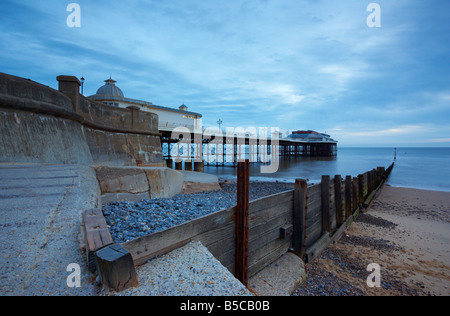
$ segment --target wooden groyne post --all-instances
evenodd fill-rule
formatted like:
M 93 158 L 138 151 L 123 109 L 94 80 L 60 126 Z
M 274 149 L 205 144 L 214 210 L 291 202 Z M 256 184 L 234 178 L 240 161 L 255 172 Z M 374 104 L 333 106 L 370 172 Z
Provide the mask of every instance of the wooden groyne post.
M 243 284 L 247 287 L 248 279 L 248 253 L 249 231 L 249 176 L 249 160 L 245 160 L 245 162 L 239 162 L 238 165 L 237 194 L 236 223 L 236 237 L 235 268 L 235 277 Z
M 293 217 L 293 248 L 295 254 L 302 258 L 306 255 L 306 247 L 305 243 L 306 235 L 306 224 L 307 202 L 307 181 L 302 179 L 297 179 L 295 182 L 294 196 Z

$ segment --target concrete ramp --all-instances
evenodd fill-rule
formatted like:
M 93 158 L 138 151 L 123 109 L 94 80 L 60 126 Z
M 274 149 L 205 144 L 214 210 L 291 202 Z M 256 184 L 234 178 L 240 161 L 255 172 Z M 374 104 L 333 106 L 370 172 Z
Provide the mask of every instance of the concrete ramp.
M 27 296 L 44 295 L 95 295 L 96 291 L 92 281 L 92 276 L 87 269 L 85 257 L 81 254 L 79 241 L 81 210 L 99 206 L 99 190 L 94 170 L 89 167 L 76 165 L 21 164 L 7 163 L 0 165 L 0 245 L 1 252 L 0 261 L 0 295 L 23 295 Z M 67 285 L 67 277 L 73 272 L 66 269 L 72 263 L 78 264 L 81 269 L 81 283 L 79 288 L 72 288 Z
M 288 252 L 271 264 L 252 277 L 249 281 L 248 285 L 252 292 L 259 296 L 290 296 L 298 286 L 306 281 L 305 263 L 296 255 Z
M 150 261 L 137 269 L 138 279 L 140 286 L 135 288 L 114 294 L 122 296 L 248 296 L 253 294 L 241 283 L 199 242 L 192 242 L 165 255 Z

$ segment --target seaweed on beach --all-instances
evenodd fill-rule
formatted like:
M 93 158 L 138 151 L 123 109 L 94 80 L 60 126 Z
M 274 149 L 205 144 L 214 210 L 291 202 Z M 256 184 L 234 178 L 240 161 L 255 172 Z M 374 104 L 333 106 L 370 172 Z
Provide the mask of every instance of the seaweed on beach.
M 370 273 L 367 270 L 367 263 L 362 259 L 351 254 L 344 250 L 332 246 L 325 250 L 321 255 L 319 259 L 311 263 L 306 266 L 308 277 L 305 283 L 300 286 L 293 292 L 292 296 L 362 296 L 371 295 L 368 287 L 366 287 L 366 281 Z M 417 282 L 413 283 L 407 283 L 393 270 L 389 269 L 389 266 L 382 265 L 382 278 L 380 286 L 383 290 L 387 290 L 389 295 L 410 296 L 418 296 L 431 295 L 425 290 L 423 285 Z M 361 245 L 370 246 L 377 251 L 385 251 L 385 242 L 368 238 L 345 235 L 338 243 L 343 243 L 348 242 L 354 245 Z M 330 261 L 337 269 L 330 270 Z M 350 281 L 352 279 L 361 281 L 360 282 Z
M 364 291 L 333 273 L 319 268 L 311 267 L 308 271 L 308 277 L 305 283 L 293 292 L 291 296 L 364 296 Z
M 367 224 L 390 229 L 396 228 L 398 225 L 392 222 L 379 217 L 374 216 L 366 213 L 360 213 L 356 221 L 358 222 L 365 223 Z
M 392 244 L 389 240 L 379 239 L 374 238 L 366 236 L 354 236 L 346 234 L 344 234 L 341 239 L 342 243 L 347 243 L 356 246 L 362 246 L 371 248 L 375 250 L 381 250 L 390 252 L 393 251 L 398 251 L 402 249 Z

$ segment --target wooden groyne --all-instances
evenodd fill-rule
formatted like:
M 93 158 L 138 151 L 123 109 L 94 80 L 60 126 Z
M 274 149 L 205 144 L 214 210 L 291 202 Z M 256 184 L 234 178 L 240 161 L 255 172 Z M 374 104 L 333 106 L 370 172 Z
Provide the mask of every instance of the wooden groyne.
M 351 224 L 362 209 L 368 206 L 376 193 L 386 181 L 395 163 L 387 168 L 380 167 L 354 177 L 337 175 L 332 178 L 326 174 L 320 183 L 308 187 L 306 180 L 296 180 L 295 189 L 249 202 L 246 194 L 249 183 L 239 185 L 244 189 L 238 192 L 238 205 L 174 227 L 126 242 L 120 245 L 130 253 L 135 266 L 141 265 L 151 259 L 169 252 L 192 241 L 200 241 L 231 273 L 246 278 L 242 282 L 246 285 L 246 280 L 276 260 L 288 251 L 292 251 L 306 262 L 311 262 L 321 254 L 331 242 L 338 239 Z

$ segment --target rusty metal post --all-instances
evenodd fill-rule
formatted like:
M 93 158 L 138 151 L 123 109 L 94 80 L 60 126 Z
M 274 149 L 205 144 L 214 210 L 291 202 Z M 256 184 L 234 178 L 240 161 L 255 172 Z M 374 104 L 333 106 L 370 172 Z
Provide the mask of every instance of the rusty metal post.
M 237 183 L 237 197 L 236 220 L 236 237 L 235 270 L 235 277 L 243 284 L 247 287 L 248 279 L 248 251 L 249 229 L 249 222 L 248 218 L 249 208 L 249 161 L 248 159 L 243 162 L 239 162 L 237 172 L 238 176 Z

